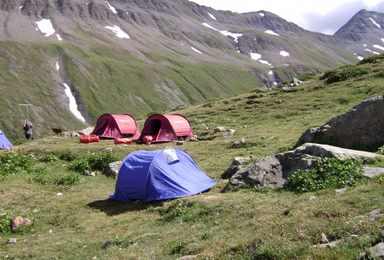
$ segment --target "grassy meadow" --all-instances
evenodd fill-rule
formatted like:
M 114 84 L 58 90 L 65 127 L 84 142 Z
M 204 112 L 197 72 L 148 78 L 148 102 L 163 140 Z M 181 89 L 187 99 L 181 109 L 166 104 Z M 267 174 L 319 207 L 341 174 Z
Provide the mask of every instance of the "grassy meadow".
M 284 93 L 279 88 L 272 90 L 254 90 L 246 94 L 223 99 L 211 100 L 198 106 L 180 107 L 168 113 L 181 113 L 189 119 L 199 142 L 186 142 L 180 147 L 190 153 L 203 171 L 218 182 L 209 192 L 179 199 L 149 203 L 122 203 L 108 199 L 113 192 L 116 179 L 102 175 L 86 178 L 75 166 L 88 164 L 87 158 L 93 158 L 99 164 L 111 159 L 122 159 L 132 151 L 162 149 L 173 144 L 115 146 L 112 141 L 106 140 L 90 144 L 80 144 L 77 138 L 54 138 L 50 136 L 22 144 L 14 148 L 14 152 L 19 153 L 20 161 L 33 162 L 27 170 L 16 167 L 0 179 L 0 259 L 177 259 L 191 254 L 196 257 L 192 259 L 359 259 L 360 254 L 379 242 L 379 231 L 384 225 L 384 218 L 370 218 L 367 213 L 379 209 L 384 212 L 384 178 L 365 181 L 343 194 L 337 194 L 333 189 L 297 194 L 282 190 L 265 190 L 243 189 L 236 191 L 222 192 L 228 181 L 219 178 L 236 156 L 253 156 L 257 159 L 290 149 L 307 128 L 319 125 L 368 98 L 384 94 L 383 55 L 377 57 L 357 66 L 347 66 L 328 73 L 329 78 L 319 79 L 319 75 L 306 75 L 304 84 L 291 88 L 296 92 Z M 19 215 L 31 219 L 33 225 L 14 233 L 7 229 L 5 219 Z M 320 249 L 313 246 L 321 243 L 323 233 L 331 241 L 341 240 L 337 247 Z M 236 130 L 234 137 L 223 137 L 222 133 L 214 133 L 213 129 L 218 126 Z M 246 147 L 233 149 L 232 143 L 241 138 L 246 138 Z M 106 148 L 112 148 L 111 154 L 106 157 L 100 151 Z M 17 238 L 17 244 L 6 244 L 7 238 Z M 378 162 L 378 166 L 384 166 L 384 162 Z

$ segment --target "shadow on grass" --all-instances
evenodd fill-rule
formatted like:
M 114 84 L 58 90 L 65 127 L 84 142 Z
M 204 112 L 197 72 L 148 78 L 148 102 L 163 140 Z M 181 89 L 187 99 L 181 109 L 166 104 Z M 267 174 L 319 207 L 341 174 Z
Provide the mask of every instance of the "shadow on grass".
M 149 203 L 144 203 L 140 201 L 138 201 L 130 203 L 122 202 L 110 199 L 105 199 L 107 200 L 100 200 L 92 202 L 86 205 L 88 206 L 88 207 L 99 210 L 105 213 L 109 216 L 113 216 L 121 214 L 126 212 L 135 211 L 145 210 L 151 207 L 161 206 L 162 202 L 160 201 Z

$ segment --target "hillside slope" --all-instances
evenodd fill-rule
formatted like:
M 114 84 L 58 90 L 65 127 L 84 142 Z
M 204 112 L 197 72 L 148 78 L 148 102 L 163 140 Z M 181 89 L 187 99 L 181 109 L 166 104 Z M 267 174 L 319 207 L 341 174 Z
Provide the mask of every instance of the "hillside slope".
M 17 104 L 28 103 L 35 105 L 31 110 L 36 136 L 43 136 L 50 133 L 50 128 L 74 129 L 92 125 L 102 113 L 128 113 L 136 117 L 142 117 L 151 112 L 167 110 L 182 105 L 197 104 L 213 98 L 235 95 L 259 88 L 271 88 L 281 82 L 306 72 L 319 72 L 342 65 L 356 62 L 361 54 L 354 54 L 357 42 L 348 37 L 330 36 L 307 31 L 271 13 L 264 11 L 242 14 L 216 10 L 183 0 L 139 1 L 114 0 L 109 1 L 57 0 L 53 1 L 43 0 L 5 0 L 0 4 L 0 41 L 2 54 L 1 67 L 0 126 L 12 140 L 22 138 L 20 127 L 26 113 Z M 68 85 L 76 99 L 78 107 L 86 122 L 82 123 L 69 110 L 64 84 Z

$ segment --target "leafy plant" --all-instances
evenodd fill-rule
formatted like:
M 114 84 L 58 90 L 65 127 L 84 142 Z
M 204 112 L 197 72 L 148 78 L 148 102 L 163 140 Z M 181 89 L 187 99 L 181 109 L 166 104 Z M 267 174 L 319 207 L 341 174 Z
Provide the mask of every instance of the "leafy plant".
M 325 80 L 327 84 L 343 81 L 353 78 L 356 78 L 369 73 L 370 72 L 368 69 L 360 67 L 354 66 L 352 67 L 348 66 L 340 69 L 330 70 L 325 73 L 320 79 Z
M 13 175 L 27 173 L 31 172 L 33 170 L 34 162 L 35 164 L 34 159 L 26 155 L 11 151 L 0 156 L 0 180 L 5 178 L 10 175 Z
M 319 158 L 314 170 L 310 171 L 299 170 L 292 174 L 287 180 L 285 184 L 286 189 L 296 192 L 303 192 L 314 191 L 329 188 L 342 188 L 348 186 L 353 186 L 363 179 L 361 172 L 361 164 L 353 159 L 342 160 L 335 158 Z
M 43 162 L 50 163 L 58 161 L 59 158 L 53 153 L 47 153 L 49 154 L 45 154 L 42 158 L 41 157 L 39 161 Z
M 111 153 L 94 153 L 88 155 L 82 156 L 76 159 L 71 163 L 70 168 L 71 170 L 79 172 L 83 172 L 85 170 L 97 170 L 102 171 L 109 164 L 113 162 L 117 161 L 117 157 L 115 154 Z
M 37 168 L 34 172 L 34 173 L 31 179 L 33 182 L 44 185 L 49 184 L 53 184 L 67 186 L 71 186 L 79 183 L 81 180 L 80 176 L 78 174 L 74 173 L 69 174 L 65 175 L 58 175 L 53 173 L 47 172 L 49 171 L 45 168 Z

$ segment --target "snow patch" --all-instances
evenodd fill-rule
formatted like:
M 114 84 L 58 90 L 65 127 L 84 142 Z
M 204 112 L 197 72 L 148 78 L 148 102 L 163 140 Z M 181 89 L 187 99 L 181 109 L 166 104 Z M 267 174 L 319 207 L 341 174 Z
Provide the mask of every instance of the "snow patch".
M 259 60 L 262 56 L 261 54 L 255 53 L 250 53 L 251 57 L 251 59 L 255 60 Z
M 271 66 L 272 68 L 272 63 L 271 65 L 268 61 L 264 60 L 258 60 L 259 62 L 265 65 Z
M 57 37 L 59 41 L 62 41 L 63 40 L 59 34 L 56 34 Z
M 360 61 L 364 59 L 364 58 L 365 57 L 359 56 L 357 57 Z
M 272 83 L 276 86 L 279 84 L 276 82 Z
M 266 30 L 265 33 L 268 34 L 277 36 L 281 36 L 280 35 L 271 30 Z
M 274 74 L 272 70 L 270 72 L 269 70 L 269 75 L 273 75 Z
M 85 121 L 84 117 L 83 117 L 78 109 L 78 108 L 75 97 L 74 97 L 72 92 L 71 91 L 70 87 L 65 83 L 64 84 L 65 90 L 65 94 L 66 94 L 69 100 L 69 108 L 73 115 L 77 118 L 83 122 L 85 122 Z
M 379 55 L 381 53 L 374 51 L 371 52 L 374 54 Z
M 128 39 L 130 38 L 128 34 L 123 31 L 116 25 L 112 26 L 114 27 L 109 26 L 105 26 L 105 28 L 110 30 L 118 37 L 124 39 L 124 38 Z
M 19 8 L 19 10 L 23 8 L 23 6 L 22 4 Z
M 373 18 L 369 18 L 376 27 L 381 28 L 380 24 L 377 23 Z
M 208 15 L 212 18 L 210 19 L 217 20 L 215 16 L 212 14 L 208 12 L 207 11 Z
M 365 49 L 364 51 L 372 53 L 372 50 L 368 49 Z
M 50 19 L 43 19 L 35 23 L 37 24 L 39 30 L 44 34 L 45 34 L 45 37 L 48 37 L 54 34 L 55 33 L 55 29 L 54 29 Z
M 110 4 L 108 1 L 105 1 L 109 7 L 111 11 L 115 14 L 117 14 L 118 13 L 115 8 L 111 5 Z
M 363 44 L 364 47 L 368 46 L 366 45 L 368 44 Z
M 216 31 L 220 31 L 219 30 L 213 27 L 207 23 L 202 23 L 202 25 L 208 28 L 212 29 Z
M 204 54 L 202 52 L 193 47 L 191 47 L 192 50 L 200 54 Z
M 265 15 L 265 14 L 261 12 L 258 14 L 262 17 L 266 16 Z
M 280 51 L 280 55 L 284 57 L 287 57 L 291 55 L 287 52 L 285 51 Z
M 376 45 L 373 45 L 374 48 L 379 49 L 384 51 L 384 47 L 380 45 L 374 44 Z
M 56 70 L 59 71 L 60 67 L 59 62 L 56 62 Z

